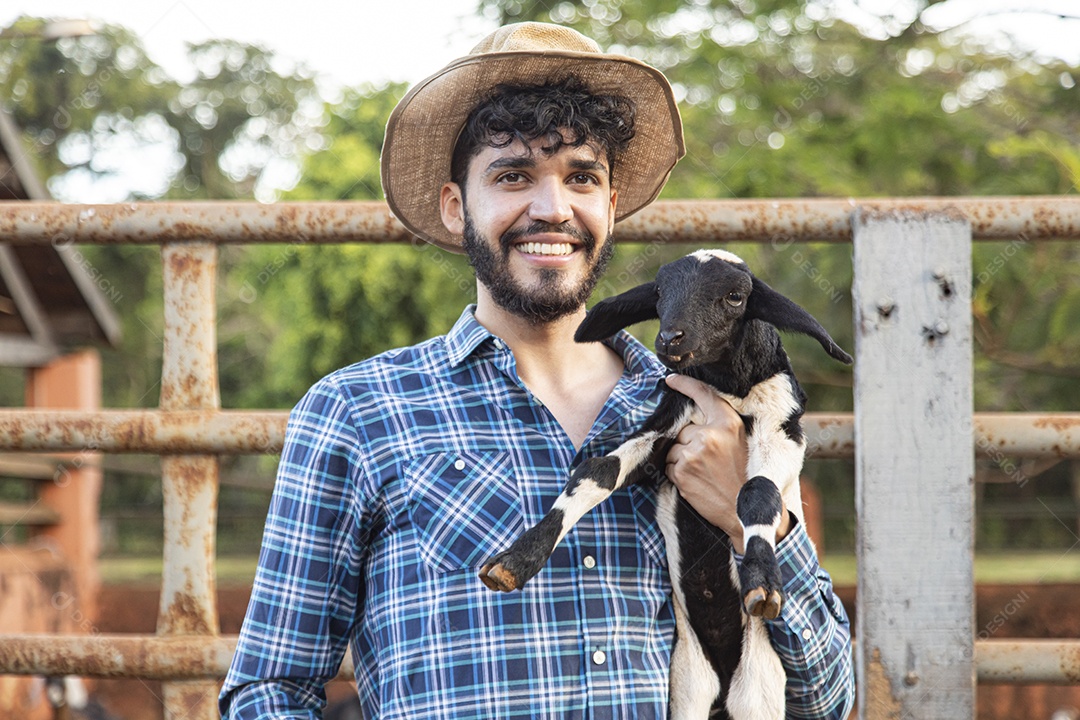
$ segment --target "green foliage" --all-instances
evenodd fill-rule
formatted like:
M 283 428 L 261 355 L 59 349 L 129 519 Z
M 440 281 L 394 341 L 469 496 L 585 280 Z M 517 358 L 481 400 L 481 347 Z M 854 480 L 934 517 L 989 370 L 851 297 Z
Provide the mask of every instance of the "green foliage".
M 418 241 L 414 246 L 264 246 L 248 250 L 229 279 L 222 306 L 223 315 L 234 315 L 244 329 L 235 334 L 228 322 L 222 338 L 222 394 L 232 406 L 292 406 L 314 381 L 334 370 L 389 349 L 413 344 L 448 331 L 466 304 L 475 300 L 475 285 L 464 259 Z M 348 91 L 340 103 L 326 108 L 328 146 L 305 159 L 301 182 L 284 196 L 286 200 L 368 200 L 380 198 L 379 157 L 386 118 L 406 88 L 401 85 Z M 262 367 L 263 382 L 251 383 L 251 368 Z M 233 298 L 248 304 L 240 308 Z
M 273 70 L 269 50 L 231 40 L 214 40 L 188 47 L 195 75 L 189 83 L 177 82 L 147 56 L 139 38 L 123 27 L 106 25 L 94 35 L 49 42 L 32 36 L 43 29 L 45 20 L 23 16 L 10 29 L 26 36 L 0 42 L 0 96 L 31 144 L 38 164 L 57 187 L 83 173 L 100 180 L 116 174 L 110 154 L 122 148 L 149 152 L 163 145 L 173 148 L 172 175 L 163 187 L 131 188 L 132 199 L 163 196 L 176 199 L 251 197 L 255 182 L 271 159 L 295 157 L 322 109 L 312 76 L 302 66 L 285 75 Z

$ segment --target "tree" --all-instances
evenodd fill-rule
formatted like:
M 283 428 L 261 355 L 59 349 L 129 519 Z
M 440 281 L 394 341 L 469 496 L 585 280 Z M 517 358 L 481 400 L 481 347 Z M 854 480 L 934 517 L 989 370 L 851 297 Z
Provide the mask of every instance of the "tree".
M 192 46 L 188 52 L 196 73 L 191 83 L 181 84 L 149 59 L 139 39 L 124 27 L 105 25 L 96 35 L 50 42 L 36 38 L 46 21 L 23 16 L 10 28 L 20 36 L 0 44 L 0 99 L 22 129 L 33 160 L 55 195 L 64 200 L 80 200 L 90 181 L 112 188 L 103 200 L 251 198 L 260 184 L 265 195 L 269 167 L 298 156 L 321 119 L 322 105 L 310 74 L 302 66 L 286 73 L 274 70 L 272 54 L 263 48 L 223 39 Z M 122 293 L 116 308 L 122 320 L 124 338 L 122 348 L 104 353 L 105 404 L 119 406 L 156 405 L 161 363 L 162 295 L 159 252 L 154 247 L 110 247 L 81 248 L 88 263 Z M 140 183 L 122 171 L 134 156 L 161 166 L 150 184 Z M 238 253 L 222 253 L 222 269 L 225 274 Z
M 475 300 L 475 285 L 464 259 L 417 240 L 412 246 L 265 246 L 252 249 L 227 280 L 222 310 L 236 322 L 222 321 L 222 394 L 242 406 L 292 406 L 317 379 L 334 370 L 392 348 L 409 345 L 448 331 L 466 304 Z M 300 182 L 283 196 L 287 200 L 359 200 L 380 198 L 379 159 L 386 118 L 406 88 L 400 85 L 346 91 L 342 102 L 326 107 L 326 147 L 305 158 Z M 251 368 L 262 363 L 264 382 L 250 383 Z M 251 328 L 251 316 L 258 318 L 258 330 Z M 247 306 L 238 309 L 236 299 Z

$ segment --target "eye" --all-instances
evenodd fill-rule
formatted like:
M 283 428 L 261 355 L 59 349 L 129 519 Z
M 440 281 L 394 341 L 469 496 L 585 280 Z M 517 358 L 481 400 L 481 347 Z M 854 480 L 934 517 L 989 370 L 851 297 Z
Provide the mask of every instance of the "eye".
M 738 307 L 742 305 L 744 301 L 744 296 L 742 293 L 733 291 L 727 294 L 724 299 L 727 304 L 733 307 Z
M 516 184 L 524 181 L 525 177 L 521 172 L 511 171 L 502 174 L 497 179 L 497 183 L 512 184 Z
M 577 173 L 570 178 L 571 184 L 586 185 L 593 185 L 598 184 L 598 179 L 593 175 L 586 173 Z

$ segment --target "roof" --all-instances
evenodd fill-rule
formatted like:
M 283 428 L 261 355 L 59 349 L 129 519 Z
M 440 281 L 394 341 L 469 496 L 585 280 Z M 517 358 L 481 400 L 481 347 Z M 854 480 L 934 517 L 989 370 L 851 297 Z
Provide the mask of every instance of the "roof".
M 73 347 L 89 344 L 116 345 L 120 339 L 120 324 L 114 308 L 104 293 L 105 288 L 115 295 L 117 289 L 106 283 L 103 290 L 95 270 L 71 244 L 40 246 L 14 246 L 0 242 L 0 365 L 23 367 L 42 365 Z M 11 116 L 0 107 L 0 202 L 52 199 L 33 166 L 31 153 L 23 145 L 20 132 Z

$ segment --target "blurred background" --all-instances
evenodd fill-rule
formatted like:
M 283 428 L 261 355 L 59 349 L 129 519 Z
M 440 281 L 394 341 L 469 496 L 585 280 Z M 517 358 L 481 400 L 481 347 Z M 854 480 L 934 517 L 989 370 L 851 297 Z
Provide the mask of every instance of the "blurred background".
M 81 4 L 37 0 L 0 9 L 0 101 L 6 156 L 0 170 L 9 200 L 44 194 L 71 203 L 226 199 L 258 202 L 381 199 L 378 160 L 386 117 L 408 86 L 458 56 L 499 23 L 540 19 L 574 26 L 610 50 L 641 58 L 663 70 L 677 89 L 689 149 L 661 197 L 669 199 L 1077 194 L 1080 181 L 1080 7 L 1075 2 L 662 0 L 474 0 L 350 4 L 308 1 L 301 12 L 283 3 L 261 3 L 258 15 L 195 0 L 170 6 L 101 1 L 99 15 L 87 16 Z M 464 260 L 433 248 L 275 245 L 221 247 L 217 294 L 222 408 L 289 408 L 322 375 L 377 353 L 446 332 L 476 293 Z M 975 332 L 975 411 L 1075 411 L 1080 405 L 1080 247 L 1021 238 L 975 244 L 971 285 Z M 1080 465 L 1073 461 L 1022 460 L 977 448 L 977 578 L 983 584 L 1074 583 L 1080 579 Z M 93 343 L 101 357 L 102 405 L 119 408 L 157 407 L 161 366 L 162 296 L 160 254 L 154 246 L 86 246 L 71 250 L 96 289 L 99 317 L 116 326 Z M 159 459 L 155 456 L 105 455 L 100 500 L 101 573 L 108 597 L 133 598 L 138 587 L 156 588 L 161 574 L 162 520 Z M 780 236 L 768 243 L 731 246 L 761 276 L 814 313 L 843 347 L 853 349 L 850 245 L 798 243 Z M 242 614 L 273 482 L 276 457 L 223 457 L 218 532 L 219 582 L 240 588 L 236 613 Z M 856 583 L 853 463 L 810 458 L 804 470 L 820 506 L 819 550 L 840 587 Z M 792 336 L 784 341 L 810 398 L 809 411 L 851 411 L 851 371 L 828 361 L 811 341 Z M 623 243 L 595 299 L 637 284 L 688 247 Z M 0 406 L 23 406 L 30 391 L 24 366 L 0 367 Z M 34 482 L 0 461 L 0 502 L 16 503 L 33 497 Z M 31 540 L 33 527 L 1 514 L 4 544 Z M 635 333 L 649 345 L 655 328 L 640 326 Z M 0 297 L 0 318 L 14 306 L 11 297 Z

